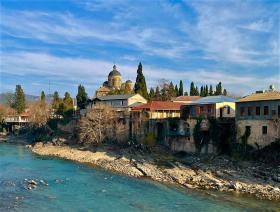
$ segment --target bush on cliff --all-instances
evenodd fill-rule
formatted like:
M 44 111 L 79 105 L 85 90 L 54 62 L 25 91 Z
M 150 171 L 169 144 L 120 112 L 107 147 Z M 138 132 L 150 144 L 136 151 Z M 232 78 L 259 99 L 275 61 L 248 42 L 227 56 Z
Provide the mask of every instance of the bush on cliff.
M 267 163 L 278 165 L 280 164 L 280 138 L 279 138 L 275 140 L 275 141 L 261 149 L 256 150 L 251 152 L 249 155 L 250 159 L 251 159 Z

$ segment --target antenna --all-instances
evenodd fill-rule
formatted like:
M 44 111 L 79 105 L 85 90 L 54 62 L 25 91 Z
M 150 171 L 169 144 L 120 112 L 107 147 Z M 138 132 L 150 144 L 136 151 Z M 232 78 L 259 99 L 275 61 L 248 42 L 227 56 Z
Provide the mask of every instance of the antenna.
M 51 94 L 50 91 L 50 81 L 49 79 L 48 85 L 49 93 L 48 91 L 49 95 Z

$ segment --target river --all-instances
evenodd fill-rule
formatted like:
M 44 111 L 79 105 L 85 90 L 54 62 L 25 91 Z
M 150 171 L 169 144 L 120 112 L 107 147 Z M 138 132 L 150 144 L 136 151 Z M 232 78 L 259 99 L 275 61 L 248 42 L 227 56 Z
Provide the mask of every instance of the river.
M 277 210 L 277 203 L 266 201 L 258 201 L 254 199 L 217 193 L 213 193 L 210 195 L 200 192 L 195 192 L 188 190 L 168 187 L 148 180 L 130 178 L 95 169 L 91 167 L 68 161 L 53 158 L 36 156 L 22 145 L 6 144 L 2 143 L 0 146 L 0 211 L 41 211 L 108 211 L 196 211 L 224 211 L 228 212 L 233 211 Z M 48 183 L 48 186 L 39 184 L 34 190 L 27 190 L 27 183 L 25 179 L 33 179 L 38 182 L 42 180 Z

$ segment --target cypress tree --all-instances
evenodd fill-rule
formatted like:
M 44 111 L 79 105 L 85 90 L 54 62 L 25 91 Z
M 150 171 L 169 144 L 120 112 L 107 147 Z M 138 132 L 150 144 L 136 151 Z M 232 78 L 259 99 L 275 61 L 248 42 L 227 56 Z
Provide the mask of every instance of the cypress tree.
M 179 90 L 177 84 L 175 86 L 175 90 L 176 96 L 179 96 Z
M 208 89 L 208 85 L 206 85 L 205 90 L 205 96 L 208 96 L 208 91 L 209 93 Z
M 215 95 L 222 95 L 222 86 L 221 82 L 219 82 L 216 87 L 216 90 Z
M 147 88 L 145 78 L 142 71 L 142 66 L 141 61 L 138 66 L 137 72 L 137 76 L 134 88 L 135 93 L 137 93 L 141 95 L 145 98 L 147 99 L 148 97 Z
M 172 81 L 171 83 L 170 81 L 168 96 L 167 94 L 167 99 L 170 99 L 172 97 L 176 97 L 177 95 L 175 88 Z
M 188 91 L 184 92 L 184 96 L 188 96 L 188 92 L 186 92 Z
M 194 96 L 200 96 L 199 91 L 197 86 L 196 85 L 194 92 Z
M 204 97 L 204 88 L 205 87 L 201 86 L 200 91 L 200 96 L 203 97 Z
M 153 99 L 155 96 L 155 92 L 153 88 L 150 88 L 149 97 L 151 99 Z
M 226 96 L 227 96 L 227 90 L 225 88 L 223 91 L 223 95 Z
M 212 96 L 213 96 L 213 88 L 211 84 L 209 90 L 209 95 Z
M 183 88 L 183 84 L 182 80 L 180 80 L 179 89 L 179 96 L 183 96 L 184 94 Z
M 64 112 L 66 112 L 73 109 L 73 100 L 68 92 L 65 92 L 65 94 L 63 100 L 64 108 Z
M 42 91 L 41 94 L 40 99 L 41 101 L 45 101 L 46 97 L 44 91 Z
M 156 100 L 160 100 L 161 99 L 161 95 L 159 86 L 156 87 L 155 98 Z
M 57 111 L 61 102 L 61 98 L 60 100 L 59 95 L 57 91 L 55 91 L 53 95 L 52 108 L 56 111 Z
M 16 85 L 15 98 L 14 107 L 13 107 L 17 112 L 19 114 L 23 112 L 24 112 L 26 104 L 25 101 L 25 95 L 22 88 L 21 89 L 21 85 Z
M 77 101 L 77 104 L 80 109 L 85 109 L 87 104 L 88 96 L 85 90 L 84 86 L 82 86 L 81 83 L 78 87 L 78 93 L 76 97 Z
M 191 82 L 190 87 L 190 96 L 195 96 L 196 94 L 196 89 L 193 82 Z

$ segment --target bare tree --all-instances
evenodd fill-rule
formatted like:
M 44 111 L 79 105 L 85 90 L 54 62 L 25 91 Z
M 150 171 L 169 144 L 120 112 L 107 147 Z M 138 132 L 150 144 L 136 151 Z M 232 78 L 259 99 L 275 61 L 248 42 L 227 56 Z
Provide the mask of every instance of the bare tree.
M 9 107 L 13 107 L 14 106 L 15 98 L 15 94 L 11 92 L 6 92 L 4 95 L 5 102 Z
M 0 122 L 7 116 L 11 115 L 15 115 L 16 113 L 16 111 L 14 109 L 7 105 L 0 105 Z
M 114 138 L 116 131 L 116 127 L 115 127 L 118 119 L 116 111 L 113 110 L 113 108 L 107 105 L 101 103 L 94 106 L 94 108 L 86 115 L 87 116 L 82 118 L 78 125 L 79 141 L 80 143 L 85 144 L 98 144 L 104 142 L 105 140 L 109 140 Z
M 49 118 L 49 109 L 47 103 L 44 101 L 38 100 L 30 105 L 30 111 L 31 125 L 34 127 L 41 127 L 46 125 Z

